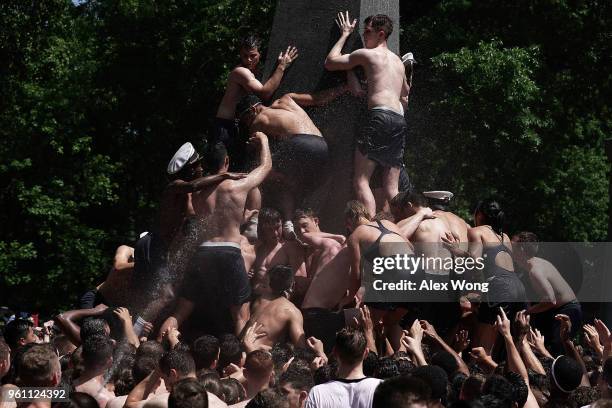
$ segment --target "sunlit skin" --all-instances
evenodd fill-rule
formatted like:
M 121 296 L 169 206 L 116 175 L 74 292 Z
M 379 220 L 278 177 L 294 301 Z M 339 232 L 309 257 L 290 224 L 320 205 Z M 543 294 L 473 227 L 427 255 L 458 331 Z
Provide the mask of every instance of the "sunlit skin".
M 260 53 L 258 48 L 254 48 L 250 49 L 246 48 L 241 48 L 240 53 L 240 58 L 242 66 L 252 71 L 255 71 L 259 63 L 260 59 Z

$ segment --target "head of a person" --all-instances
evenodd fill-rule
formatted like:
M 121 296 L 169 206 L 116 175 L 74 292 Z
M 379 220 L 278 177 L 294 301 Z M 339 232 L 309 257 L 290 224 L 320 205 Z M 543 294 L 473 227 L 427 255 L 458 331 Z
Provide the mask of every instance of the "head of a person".
M 602 373 L 598 381 L 598 387 L 603 398 L 607 398 L 612 399 L 612 357 L 608 357 L 605 361 L 602 368 Z
M 414 215 L 420 208 L 424 208 L 428 206 L 428 201 L 426 197 L 422 193 L 418 192 L 407 192 L 402 201 L 401 200 L 402 210 L 403 214 L 407 217 Z
M 5 326 L 3 335 L 6 342 L 10 348 L 14 351 L 18 348 L 37 341 L 37 338 L 33 330 L 33 323 L 26 319 L 17 318 L 11 321 Z
M 240 122 L 241 126 L 242 126 L 246 129 L 250 128 L 256 116 L 265 108 L 260 99 L 256 96 L 252 94 L 249 94 L 240 99 L 236 107 L 236 117 Z
M 243 387 L 237 379 L 229 377 L 231 378 L 225 378 L 221 380 L 221 385 L 223 400 L 227 405 L 232 405 L 237 403 L 244 399 L 245 395 L 245 391 Z
M 368 352 L 366 345 L 366 340 L 363 331 L 351 328 L 344 328 L 337 333 L 333 350 L 333 352 L 341 365 L 352 366 L 362 364 L 364 359 Z
M 366 48 L 374 48 L 382 43 L 386 43 L 387 39 L 393 33 L 393 22 L 389 16 L 382 14 L 375 14 L 367 17 L 364 22 L 363 42 Z
M 569 357 L 563 355 L 558 357 L 553 361 L 550 372 L 551 396 L 553 392 L 557 395 L 561 394 L 566 395 L 570 393 L 579 386 L 582 376 L 582 372 L 580 366 L 576 361 Z
M 292 268 L 288 265 L 276 265 L 270 269 L 269 274 L 269 285 L 271 290 L 274 295 L 280 296 L 284 296 L 289 297 L 293 289 L 294 283 L 294 276 Z
M 274 371 L 274 365 L 271 353 L 264 350 L 255 350 L 247 354 L 245 362 L 243 374 L 249 385 L 259 389 L 260 390 L 265 389 L 269 384 L 273 377 Z
M 435 403 L 439 402 L 443 404 L 446 403 L 447 392 L 449 381 L 446 373 L 441 367 L 431 365 L 417 367 L 412 373 L 413 376 L 419 378 L 428 384 L 431 390 L 431 394 L 430 403 Z
M 446 351 L 442 350 L 437 352 L 432 356 L 431 360 L 431 364 L 442 368 L 450 379 L 458 369 L 458 364 L 453 355 Z
M 82 341 L 89 337 L 94 336 L 110 336 L 110 327 L 107 321 L 103 319 L 99 318 L 86 318 L 83 322 L 80 329 L 80 336 Z
M 73 344 L 66 335 L 58 335 L 53 338 L 52 342 L 60 357 L 70 354 L 76 349 L 76 345 Z
M 482 390 L 486 380 L 485 376 L 481 374 L 476 373 L 469 376 L 463 383 L 460 394 L 460 399 L 466 401 L 472 401 L 480 397 L 482 393 Z
M 539 241 L 537 236 L 534 232 L 522 231 L 512 236 L 512 240 L 513 256 L 520 262 L 525 262 L 530 259 L 536 256 L 538 252 L 539 248 Z
M 194 341 L 191 348 L 192 354 L 195 362 L 196 370 L 199 370 L 203 368 L 211 369 L 215 369 L 219 360 L 220 348 L 220 342 L 215 336 L 209 335 L 203 335 Z
M 0 336 L 0 379 L 6 375 L 10 369 L 11 363 L 11 353 L 10 348 Z
M 191 377 L 195 377 L 196 371 L 194 359 L 187 351 L 171 350 L 162 356 L 159 362 L 159 372 L 160 376 L 164 381 L 167 390 L 171 391 L 176 382 L 184 378 Z
M 376 368 L 374 372 L 374 377 L 381 379 L 386 379 L 398 376 L 400 375 L 399 368 L 397 364 L 396 360 L 391 357 L 383 357 L 378 359 Z
M 261 55 L 260 56 L 261 40 L 257 36 L 253 35 L 248 35 L 241 40 L 240 47 L 240 58 L 242 66 L 252 71 L 256 69 L 259 63 Z
M 488 198 L 479 202 L 476 206 L 474 213 L 474 223 L 476 226 L 489 225 L 496 233 L 500 234 L 502 233 L 505 221 L 505 214 L 499 202 L 492 198 Z
M 69 408 L 98 408 L 99 405 L 95 398 L 90 395 L 83 392 L 71 392 L 70 397 Z
M 17 363 L 17 369 L 20 385 L 28 387 L 55 387 L 60 383 L 61 377 L 61 369 L 59 359 L 51 344 L 30 344 L 27 348 L 19 357 Z
M 389 205 L 391 213 L 396 223 L 404 219 L 409 217 L 408 213 L 405 207 L 408 200 L 407 200 L 409 195 L 409 191 L 401 191 L 394 197 L 389 201 Z
M 109 337 L 97 335 L 99 336 L 91 336 L 82 341 L 82 357 L 84 366 L 88 369 L 99 371 L 103 371 L 112 366 L 113 360 L 113 342 Z
M 217 367 L 220 374 L 224 368 L 231 364 L 234 364 L 240 367 L 244 366 L 243 365 L 243 353 L 241 347 L 240 341 L 235 335 L 231 334 L 224 334 L 219 338 L 220 342 L 220 351 L 218 365 Z
M 271 388 L 260 391 L 246 406 L 248 408 L 289 408 L 289 403 L 284 397 L 282 393 L 275 389 Z
M 596 387 L 584 386 L 579 386 L 569 395 L 569 400 L 574 402 L 575 406 L 580 407 L 587 406 L 595 401 L 600 398 L 600 393 Z
M 345 219 L 345 226 L 349 235 L 360 225 L 368 222 L 371 220 L 371 216 L 365 206 L 360 201 L 352 200 L 347 202 L 344 213 Z
M 289 403 L 290 408 L 303 408 L 311 388 L 314 387 L 314 382 L 310 370 L 306 367 L 302 367 L 295 365 L 290 365 L 288 369 L 280 376 L 279 383 L 279 389 Z
M 207 392 L 203 385 L 195 378 L 184 378 L 176 382 L 173 387 L 168 398 L 168 408 L 208 408 L 208 397 Z
M 219 142 L 209 148 L 206 155 L 205 161 L 206 165 L 206 169 L 209 173 L 214 174 L 220 174 L 228 172 L 230 162 L 227 150 L 224 144 Z
M 197 371 L 197 378 L 199 382 L 203 385 L 207 392 L 209 392 L 215 395 L 221 399 L 223 399 L 223 391 L 220 377 L 216 371 L 206 369 L 202 369 Z
M 511 383 L 513 392 L 512 393 L 512 402 L 520 407 L 524 406 L 528 398 L 529 388 L 527 384 L 520 374 L 508 370 L 505 374 L 505 378 Z
M 307 233 L 320 232 L 319 219 L 318 214 L 314 210 L 310 208 L 304 209 L 297 209 L 294 213 L 293 218 L 293 222 L 296 227 L 296 231 L 301 235 Z
M 262 240 L 265 243 L 277 243 L 281 240 L 282 234 L 282 221 L 281 214 L 276 209 L 265 207 L 259 211 L 257 229 L 258 238 Z
M 372 408 L 426 408 L 428 403 L 431 398 L 431 388 L 426 382 L 413 376 L 397 376 L 399 377 L 390 378 L 380 383 L 376 389 L 374 394 Z

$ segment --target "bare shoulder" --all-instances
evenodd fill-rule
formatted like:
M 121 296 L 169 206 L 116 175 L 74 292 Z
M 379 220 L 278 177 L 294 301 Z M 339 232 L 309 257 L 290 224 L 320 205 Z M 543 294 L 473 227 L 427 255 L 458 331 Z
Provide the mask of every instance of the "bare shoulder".
M 541 273 L 557 272 L 557 270 L 553 264 L 547 260 L 539 257 L 534 257 L 528 261 L 532 267 L 530 272 Z
M 483 232 L 483 227 L 478 226 L 480 227 L 473 227 L 468 229 L 468 237 L 469 241 L 475 241 L 479 240 L 482 236 Z
M 244 67 L 238 66 L 231 71 L 230 76 L 230 80 L 232 77 L 236 78 L 240 78 L 238 77 L 245 78 L 249 78 L 254 77 L 254 74 L 249 69 Z

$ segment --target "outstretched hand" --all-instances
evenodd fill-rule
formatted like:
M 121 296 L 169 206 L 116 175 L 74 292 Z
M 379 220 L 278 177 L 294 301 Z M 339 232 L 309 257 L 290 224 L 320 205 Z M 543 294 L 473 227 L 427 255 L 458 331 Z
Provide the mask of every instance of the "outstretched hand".
M 253 322 L 255 323 L 248 327 L 244 335 L 242 342 L 248 353 L 257 349 L 256 341 L 261 338 L 267 336 L 267 333 L 263 331 L 263 325 L 257 322 Z
M 342 32 L 343 35 L 350 35 L 354 31 L 356 24 L 357 20 L 353 18 L 352 24 L 351 22 L 348 11 L 344 12 L 346 13 L 339 12 L 337 18 L 334 20 Z
M 554 318 L 560 322 L 560 328 L 559 332 L 561 340 L 563 341 L 567 341 L 570 339 L 571 327 L 571 322 L 570 317 L 564 314 L 557 314 Z
M 511 337 L 510 320 L 508 319 L 506 314 L 502 307 L 499 308 L 500 312 L 501 313 L 496 316 L 496 321 L 495 326 L 501 335 L 507 338 Z
M 281 52 L 279 54 L 278 60 L 278 64 L 281 68 L 286 69 L 298 56 L 299 55 L 296 47 L 290 46 L 288 46 L 286 51 L 285 53 Z

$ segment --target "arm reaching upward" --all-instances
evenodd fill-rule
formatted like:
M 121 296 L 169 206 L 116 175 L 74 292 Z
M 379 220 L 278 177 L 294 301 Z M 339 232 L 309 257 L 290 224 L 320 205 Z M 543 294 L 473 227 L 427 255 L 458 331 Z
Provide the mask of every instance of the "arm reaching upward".
M 303 106 L 320 106 L 328 104 L 332 101 L 348 91 L 347 85 L 345 84 L 339 86 L 325 90 L 312 94 L 307 94 L 289 93 L 288 96 L 294 100 L 298 105 Z
M 360 49 L 350 54 L 342 54 L 342 50 L 348 38 L 355 28 L 357 20 L 353 19 L 352 24 L 347 10 L 346 15 L 341 12 L 338 15 L 336 22 L 341 31 L 341 35 L 339 39 L 330 51 L 325 61 L 325 68 L 328 70 L 345 70 L 350 69 L 360 64 L 360 58 L 361 56 Z
M 234 188 L 249 191 L 262 183 L 270 172 L 272 168 L 272 160 L 267 136 L 261 132 L 255 132 L 253 136 L 249 139 L 249 143 L 253 143 L 259 147 L 259 154 L 260 158 L 258 167 L 251 171 L 245 178 L 238 180 L 234 183 Z

